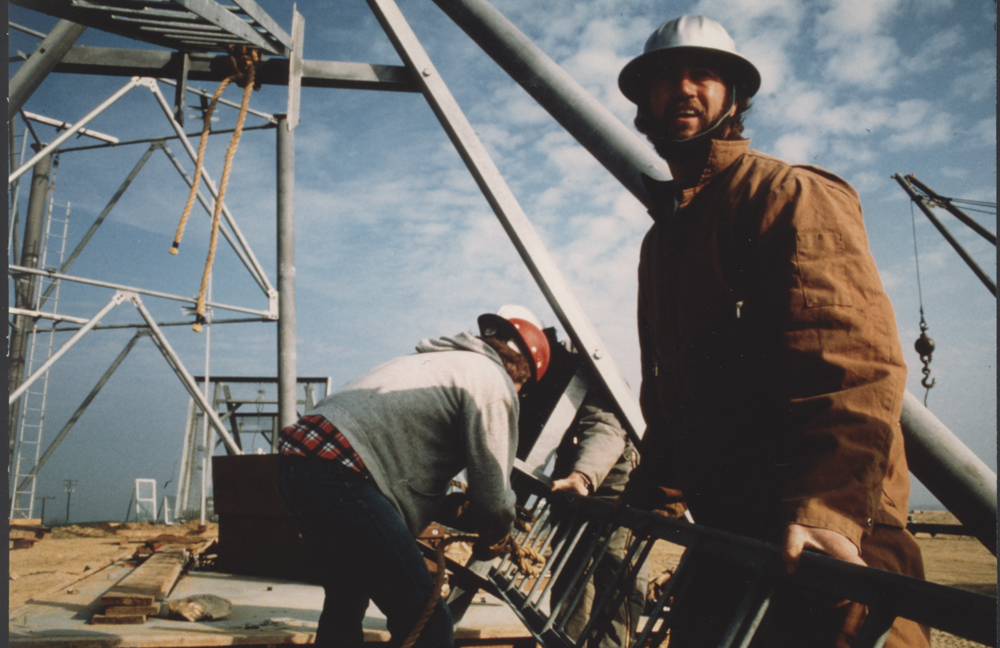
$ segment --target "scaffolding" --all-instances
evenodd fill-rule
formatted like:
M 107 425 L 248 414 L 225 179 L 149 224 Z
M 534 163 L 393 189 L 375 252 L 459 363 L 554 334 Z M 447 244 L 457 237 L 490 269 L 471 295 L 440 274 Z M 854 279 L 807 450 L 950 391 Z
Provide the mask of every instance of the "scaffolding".
M 72 255 L 51 268 L 33 261 L 21 250 L 7 270 L 19 289 L 44 280 L 97 287 L 114 293 L 95 314 L 62 314 L 41 295 L 19 301 L 10 311 L 22 325 L 30 319 L 52 321 L 51 329 L 34 332 L 73 334 L 42 363 L 11 382 L 9 401 L 12 409 L 65 353 L 93 330 L 127 327 L 136 333 L 41 458 L 27 442 L 11 448 L 11 460 L 21 452 L 36 453 L 36 473 L 135 344 L 148 336 L 190 396 L 176 511 L 191 512 L 194 491 L 201 488 L 200 515 L 205 517 L 205 458 L 218 439 L 232 455 L 246 452 L 241 437 L 250 419 L 273 451 L 278 427 L 290 424 L 315 396 L 298 390 L 326 381 L 296 376 L 294 289 L 294 142 L 302 87 L 369 89 L 423 94 L 575 347 L 579 349 L 594 382 L 614 399 L 628 433 L 637 440 L 645 427 L 636 398 L 517 201 L 398 7 L 392 0 L 368 0 L 369 6 L 402 60 L 402 67 L 302 59 L 303 16 L 293 11 L 291 33 L 286 33 L 251 0 L 236 0 L 225 6 L 211 0 L 191 0 L 77 3 L 66 0 L 16 0 L 17 4 L 63 19 L 12 79 L 9 117 L 21 112 L 25 101 L 50 71 L 128 77 L 129 81 L 73 125 L 61 121 L 59 134 L 25 161 L 23 154 L 9 174 L 9 187 L 15 198 L 20 179 L 55 154 L 143 143 L 150 145 Z M 209 324 L 259 322 L 278 326 L 277 379 L 193 376 L 183 364 L 162 329 L 191 321 L 157 321 L 142 299 L 167 300 L 190 308 L 196 300 L 178 294 L 73 275 L 70 266 L 152 154 L 163 152 L 189 187 L 194 183 L 166 143 L 177 141 L 191 162 L 198 157 L 183 124 L 188 94 L 201 95 L 186 84 L 193 80 L 222 81 L 228 70 L 227 46 L 254 47 L 264 52 L 256 80 L 265 85 L 288 86 L 286 114 L 254 114 L 264 122 L 248 128 L 275 130 L 277 158 L 277 281 L 272 283 L 230 211 L 223 204 L 223 236 L 261 293 L 261 305 L 250 307 L 209 300 Z M 438 5 L 514 78 L 644 204 L 650 201 L 642 176 L 665 178 L 664 163 L 483 0 L 435 0 Z M 909 451 L 928 458 L 910 465 L 935 477 L 933 492 L 968 504 L 956 513 L 969 530 L 995 551 L 996 477 L 908 394 L 902 419 Z M 86 133 L 89 122 L 135 90 L 148 91 L 171 132 L 141 140 L 66 147 L 71 137 Z M 506 599 L 545 646 L 569 645 L 557 621 L 537 611 L 530 593 L 514 591 L 526 579 L 501 564 L 455 567 Z M 640 561 L 653 536 L 688 540 L 692 557 L 740 552 L 747 539 L 727 538 L 693 525 L 678 527 L 632 512 L 612 522 L 647 534 L 631 550 Z M 894 589 L 884 613 L 874 614 L 865 645 L 877 646 L 895 614 L 951 628 L 951 620 L 910 607 L 912 584 Z M 82 25 L 167 47 L 169 51 L 74 47 Z M 727 645 L 745 645 L 765 608 L 769 589 L 748 591 L 745 615 L 736 620 Z M 554 518 L 545 538 L 582 537 L 584 527 L 612 523 L 596 503 L 585 502 L 580 509 L 589 517 L 567 524 Z M 765 584 L 773 581 L 773 547 L 754 546 L 746 551 Z M 963 627 L 980 638 L 986 612 L 982 600 L 958 599 L 955 614 L 963 607 L 976 618 Z M 220 195 L 212 176 L 203 168 L 200 177 L 208 195 L 198 193 L 198 201 L 209 214 Z M 276 391 L 245 400 L 234 394 L 233 382 L 265 383 Z M 101 324 L 104 317 L 121 305 L 133 306 L 140 319 L 130 324 Z M 547 500 L 534 490 L 530 503 L 539 515 L 547 512 Z M 863 582 L 868 576 L 831 567 L 836 576 Z M 243 405 L 278 406 L 267 412 L 238 412 Z M 868 590 L 850 588 L 849 599 L 868 601 Z M 538 476 L 538 463 L 519 467 L 525 475 Z M 936 589 L 928 594 L 938 603 L 951 595 Z M 597 553 L 606 531 L 591 533 Z M 175 89 L 172 103 L 163 92 L 164 84 Z M 11 206 L 12 223 L 17 213 L 16 199 Z M 30 503 L 17 514 L 31 515 Z M 616 604 L 609 593 L 603 603 Z

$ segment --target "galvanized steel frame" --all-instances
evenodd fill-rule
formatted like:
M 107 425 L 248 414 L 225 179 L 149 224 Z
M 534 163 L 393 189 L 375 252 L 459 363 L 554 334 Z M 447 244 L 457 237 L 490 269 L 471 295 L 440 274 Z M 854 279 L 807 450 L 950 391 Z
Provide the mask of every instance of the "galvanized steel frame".
M 702 561 L 720 562 L 748 568 L 756 574 L 746 591 L 719 647 L 748 646 L 776 591 L 790 587 L 831 600 L 852 600 L 868 606 L 869 613 L 854 646 L 880 648 L 897 616 L 988 645 L 996 646 L 997 598 L 840 561 L 820 554 L 805 552 L 796 575 L 788 575 L 781 557 L 782 547 L 626 507 L 616 512 L 608 500 L 550 495 L 547 485 L 521 473 L 521 492 L 535 521 L 529 531 L 516 531 L 514 537 L 519 544 L 534 548 L 547 557 L 546 571 L 536 576 L 525 573 L 507 557 L 492 561 L 479 584 L 508 603 L 541 644 L 549 648 L 578 648 L 586 644 L 587 638 L 620 605 L 636 574 L 629 566 L 639 565 L 648 557 L 653 541 L 662 540 L 686 547 L 682 558 L 633 643 L 633 648 L 660 644 L 671 622 L 669 600 L 682 598 L 688 582 Z M 573 610 L 578 600 L 568 598 L 577 585 L 590 579 L 614 529 L 624 527 L 633 531 L 635 538 L 612 585 L 596 594 L 590 623 L 575 641 L 565 632 L 566 610 Z M 582 558 L 567 572 L 568 558 L 588 530 L 591 539 Z M 568 576 L 565 593 L 560 600 L 551 601 L 552 583 Z

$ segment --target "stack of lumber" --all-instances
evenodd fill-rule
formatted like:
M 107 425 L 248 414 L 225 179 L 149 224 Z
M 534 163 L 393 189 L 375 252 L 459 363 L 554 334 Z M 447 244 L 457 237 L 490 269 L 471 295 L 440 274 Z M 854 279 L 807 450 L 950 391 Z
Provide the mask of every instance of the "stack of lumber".
M 153 554 L 127 576 L 102 595 L 101 600 L 103 612 L 93 616 L 91 620 L 92 624 L 144 624 L 148 616 L 156 616 L 160 611 L 161 606 L 181 576 L 191 557 L 190 551 L 182 547 L 166 547 Z
M 30 548 L 36 542 L 45 538 L 51 531 L 51 529 L 43 526 L 41 519 L 9 519 L 9 537 L 13 544 L 11 548 L 16 549 Z

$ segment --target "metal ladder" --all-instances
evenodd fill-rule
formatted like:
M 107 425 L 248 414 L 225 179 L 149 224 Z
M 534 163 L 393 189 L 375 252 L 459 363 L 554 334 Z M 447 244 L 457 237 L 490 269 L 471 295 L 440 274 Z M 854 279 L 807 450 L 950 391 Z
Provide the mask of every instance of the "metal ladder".
M 37 480 L 37 465 L 40 458 L 49 380 L 49 371 L 26 391 L 21 401 L 22 410 L 18 430 L 18 451 L 15 463 L 14 486 L 11 502 L 10 518 L 15 519 L 32 519 Z M 53 164 L 52 179 L 50 184 L 40 265 L 43 269 L 59 271 L 66 252 L 71 204 L 57 205 L 54 200 L 55 180 L 58 163 L 56 159 Z M 32 375 L 37 368 L 52 356 L 55 345 L 56 328 L 54 324 L 44 331 L 39 330 L 37 319 L 33 324 L 27 362 L 27 375 Z M 40 296 L 50 291 L 48 312 L 57 313 L 60 288 L 60 279 L 41 276 L 35 285 L 33 301 L 41 310 Z M 59 218 L 53 207 L 65 207 L 65 217 Z
M 632 648 L 660 646 L 674 621 L 672 614 L 706 564 L 723 565 L 753 573 L 740 594 L 741 600 L 718 644 L 719 648 L 748 647 L 776 594 L 786 591 L 832 599 L 858 601 L 869 609 L 854 646 L 861 648 L 881 648 L 897 616 L 990 646 L 996 646 L 997 598 L 859 566 L 807 551 L 795 576 L 787 575 L 778 546 L 626 507 L 614 514 L 610 502 L 591 497 L 548 499 L 548 485 L 519 472 L 519 494 L 527 496 L 526 506 L 536 521 L 530 530 L 513 535 L 520 545 L 532 547 L 546 557 L 545 570 L 537 576 L 524 572 L 507 557 L 487 563 L 448 564 L 455 575 L 453 591 L 485 590 L 507 603 L 543 647 L 550 648 L 579 648 L 608 631 L 612 616 L 621 607 L 655 541 L 666 541 L 686 547 L 678 566 L 639 624 Z M 593 577 L 597 564 L 606 551 L 611 532 L 620 527 L 630 528 L 635 536 L 612 582 L 596 593 L 589 623 L 575 640 L 566 632 L 567 611 L 576 608 L 579 587 Z M 562 580 L 561 595 L 553 596 L 553 584 Z M 463 611 L 453 609 L 459 619 Z

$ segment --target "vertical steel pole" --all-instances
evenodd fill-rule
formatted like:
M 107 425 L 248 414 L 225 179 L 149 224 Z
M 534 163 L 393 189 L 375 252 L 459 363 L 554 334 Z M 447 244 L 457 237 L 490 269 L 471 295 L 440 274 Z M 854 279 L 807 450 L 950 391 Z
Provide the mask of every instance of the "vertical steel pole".
M 28 209 L 24 226 L 24 240 L 21 249 L 22 261 L 25 267 L 37 268 L 39 263 L 41 242 L 45 216 L 46 202 L 49 190 L 52 156 L 48 155 L 41 158 L 33 170 Z M 14 325 L 10 340 L 8 378 L 8 391 L 12 391 L 23 382 L 26 362 L 26 353 L 31 319 L 23 315 L 17 315 L 14 320 Z M 15 304 L 17 308 L 34 309 L 32 299 L 37 278 L 33 275 L 17 277 L 15 288 Z M 8 468 L 13 465 L 15 447 L 21 407 L 19 403 L 10 405 L 8 418 L 9 444 L 9 457 Z
M 277 139 L 277 241 L 279 312 L 278 327 L 278 380 L 279 428 L 293 424 L 297 418 L 297 368 L 295 314 L 294 160 L 294 134 L 286 115 L 278 115 Z M 272 451 L 276 450 L 276 437 L 272 442 Z
M 68 51 L 86 28 L 82 25 L 66 20 L 61 20 L 38 46 L 10 80 L 8 94 L 8 120 L 17 113 L 26 101 Z

